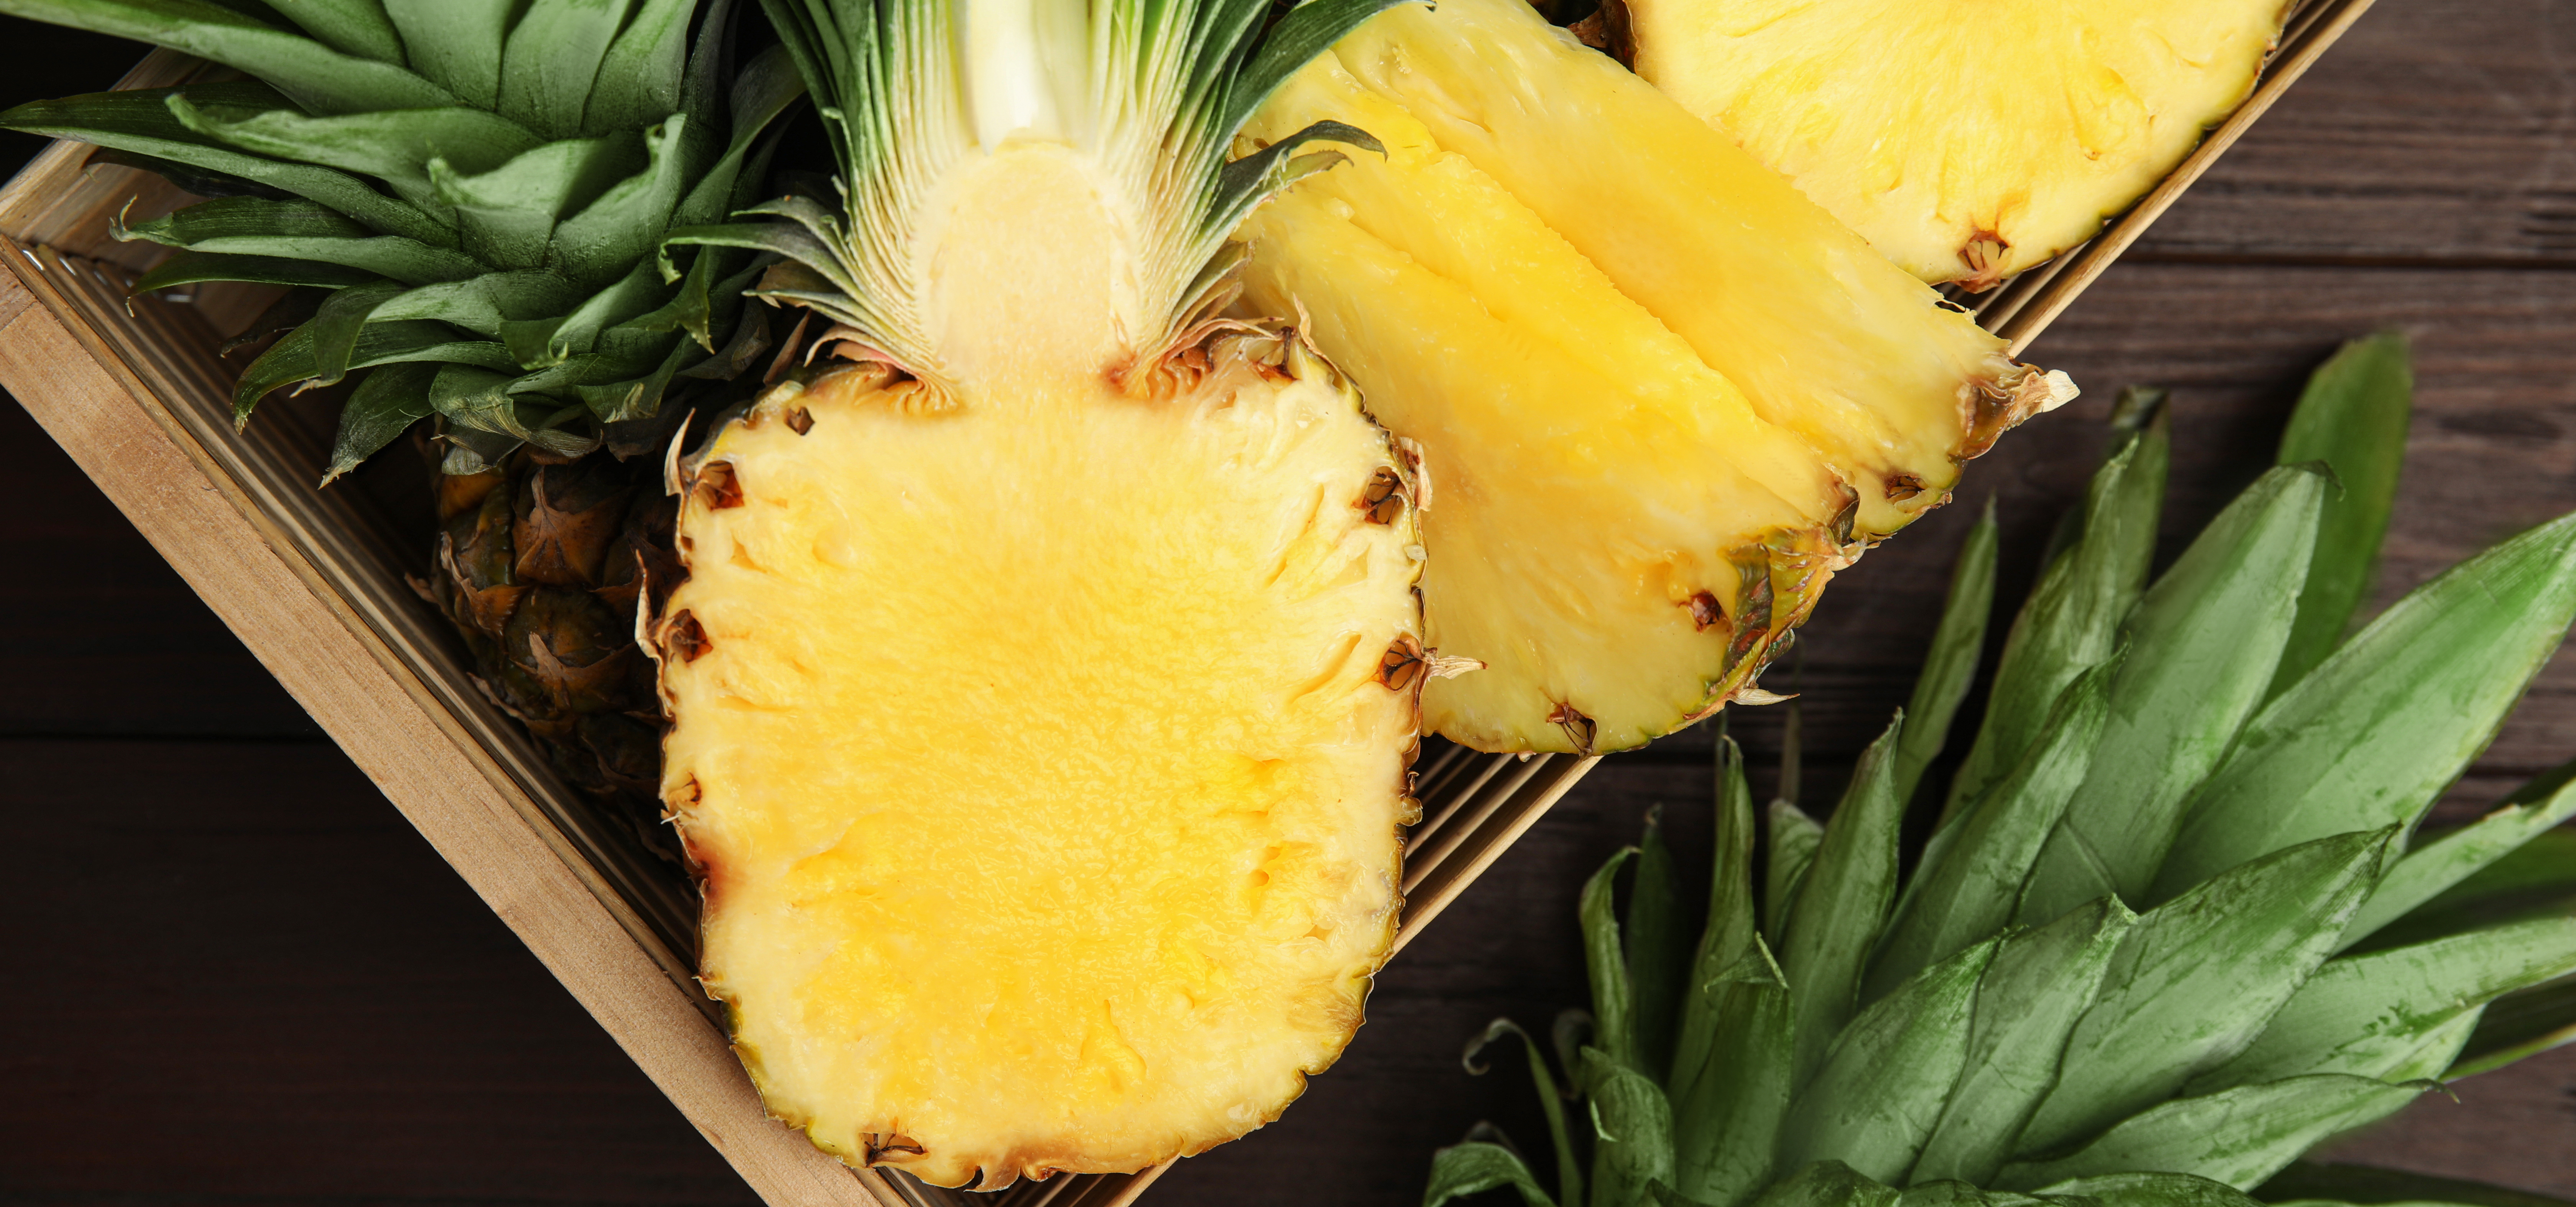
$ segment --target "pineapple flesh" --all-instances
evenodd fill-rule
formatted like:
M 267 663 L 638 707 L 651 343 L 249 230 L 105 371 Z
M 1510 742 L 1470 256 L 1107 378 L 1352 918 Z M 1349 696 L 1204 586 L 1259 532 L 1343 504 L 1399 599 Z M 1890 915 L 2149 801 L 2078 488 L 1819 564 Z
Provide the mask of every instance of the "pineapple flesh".
M 763 292 L 833 319 L 818 368 L 782 383 L 673 468 L 686 577 L 649 631 L 672 724 L 664 749 L 663 791 L 705 888 L 703 982 L 728 1004 L 735 1045 L 773 1112 L 849 1163 L 896 1166 L 932 1184 L 990 1189 L 1059 1172 L 1130 1172 L 1217 1145 L 1272 1120 L 1347 1044 L 1396 930 L 1400 848 L 1426 661 L 1415 590 L 1422 558 L 1409 464 L 1343 378 L 1284 323 L 1209 317 L 1225 296 L 1226 243 L 1250 168 L 1221 174 L 1230 127 L 1186 155 L 1187 101 L 1143 121 L 1133 92 L 1094 110 L 1081 88 L 1190 45 L 1191 9 L 1097 8 L 1098 20 L 1168 20 L 1125 49 L 1041 23 L 1027 6 L 887 1 L 871 16 L 890 57 L 937 66 L 887 82 L 837 73 L 829 7 L 789 40 L 819 100 L 905 137 L 843 146 L 845 214 L 796 198 L 769 208 L 797 224 L 699 228 L 683 240 L 790 250 Z M 1228 8 L 1248 43 L 1261 6 Z
M 1455 0 L 1382 13 L 1290 80 L 1244 131 L 1258 145 L 1327 117 L 1367 129 L 1385 148 L 1301 183 L 1247 221 L 1249 300 L 1262 312 L 1310 314 L 1318 344 L 1360 383 L 1376 416 L 1422 446 L 1437 505 L 1425 511 L 1427 640 L 1442 655 L 1484 665 L 1426 690 L 1426 724 L 1477 749 L 1597 752 L 1630 748 L 1712 711 L 1753 680 L 1782 634 L 1802 620 L 1829 578 L 1867 546 L 1947 499 L 1963 460 L 1982 452 L 2004 428 L 2071 395 L 2070 385 L 2011 362 L 2001 345 L 1764 168 L 1642 82 L 1509 0 Z
M 2247 97 L 2288 13 L 2286 0 L 2125 0 L 2107 5 L 2048 0 L 2008 5 L 1946 0 L 1627 0 L 1635 71 L 1777 170 L 1897 263 L 1924 279 L 1983 290 L 2084 241 L 2164 178 L 2200 139 Z

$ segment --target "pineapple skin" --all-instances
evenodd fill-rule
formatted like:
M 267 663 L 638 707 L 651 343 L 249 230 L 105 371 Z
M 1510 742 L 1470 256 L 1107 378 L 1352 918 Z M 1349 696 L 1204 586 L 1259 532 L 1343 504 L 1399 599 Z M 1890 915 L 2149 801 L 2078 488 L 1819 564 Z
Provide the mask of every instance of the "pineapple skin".
M 1436 505 L 1425 510 L 1427 627 L 1435 650 L 1485 666 L 1426 690 L 1426 724 L 1476 749 L 1596 753 L 1630 748 L 1708 715 L 1747 690 L 1832 577 L 1868 546 L 1946 500 L 1964 462 L 2025 417 L 2071 396 L 2071 386 L 2009 361 L 2001 345 L 1770 172 L 1634 76 L 1507 0 L 1453 0 L 1434 9 L 1406 6 L 1373 19 L 1289 82 L 1245 130 L 1260 142 L 1328 116 L 1369 129 L 1388 149 L 1305 181 L 1246 222 L 1248 299 L 1264 311 L 1311 313 L 1318 344 L 1362 385 L 1375 415 L 1423 447 Z
M 702 981 L 729 1006 L 736 1048 L 774 1114 L 850 1164 L 896 1165 L 933 1184 L 996 1187 L 1056 1172 L 1128 1172 L 1209 1148 L 1268 1122 L 1337 1056 L 1360 1022 L 1368 980 L 1391 949 L 1421 683 L 1416 531 L 1407 469 L 1345 382 L 1291 333 L 1231 323 L 1139 378 L 1036 372 L 950 392 L 871 363 L 778 388 L 680 469 L 679 542 L 690 572 L 652 626 L 672 728 L 665 745 L 664 792 L 706 895 Z
M 2288 13 L 2286 0 L 2136 0 L 2084 5 L 2048 0 L 2009 6 L 1940 0 L 1627 0 L 1635 71 L 1769 165 L 1915 276 L 1983 291 L 2086 240 L 2167 176 L 2203 136 L 2245 101 Z

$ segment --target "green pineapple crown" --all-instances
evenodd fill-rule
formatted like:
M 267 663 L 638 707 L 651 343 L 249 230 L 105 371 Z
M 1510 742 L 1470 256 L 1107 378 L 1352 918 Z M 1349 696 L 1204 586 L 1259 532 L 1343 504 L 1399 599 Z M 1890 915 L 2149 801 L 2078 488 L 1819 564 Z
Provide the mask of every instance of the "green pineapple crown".
M 762 0 L 825 120 L 838 166 L 839 206 L 795 195 L 747 210 L 777 221 L 709 225 L 675 232 L 670 242 L 755 250 L 784 260 L 753 295 L 812 309 L 877 358 L 933 383 L 945 377 L 940 349 L 925 328 L 921 244 L 940 185 L 955 165 L 1026 135 L 1069 143 L 1102 164 L 1107 203 L 1131 220 L 1144 330 L 1132 332 L 1143 350 L 1163 349 L 1233 297 L 1232 272 L 1242 255 L 1228 236 L 1252 207 L 1299 178 L 1341 162 L 1339 151 L 1296 152 L 1323 139 L 1373 150 L 1380 145 L 1363 131 L 1327 120 L 1229 163 L 1233 140 L 1261 102 L 1289 76 L 1355 26 L 1403 0 L 1308 0 L 1269 23 L 1274 0 Z
M 325 483 L 433 414 L 448 445 L 448 472 L 475 473 L 523 445 L 574 457 L 611 442 L 634 452 L 675 388 L 738 374 L 767 341 L 765 323 L 739 321 L 743 292 L 767 261 L 733 248 L 699 252 L 666 278 L 654 255 L 671 227 L 719 220 L 756 199 L 776 137 L 762 135 L 802 91 L 783 51 L 753 56 L 727 80 L 730 0 L 714 0 L 700 21 L 693 0 L 0 0 L 1 13 L 128 37 L 209 59 L 254 78 L 36 102 L 0 114 L 0 127 L 93 143 L 215 198 L 115 232 L 180 249 L 136 284 L 138 292 L 225 280 L 328 291 L 241 376 L 234 402 L 239 422 L 272 390 L 329 386 L 365 369 L 345 407 Z
M 2391 1114 L 2424 1091 L 2576 1037 L 2576 841 L 2576 762 L 2533 780 L 2479 822 L 2418 835 L 2423 816 L 2490 738 L 2576 618 L 2576 515 L 2544 524 L 2450 569 L 2347 637 L 2387 526 L 2411 403 L 2404 341 L 2385 335 L 2345 347 L 2309 383 L 2274 468 L 2235 500 L 2152 586 L 2146 581 L 2168 456 L 2160 394 L 2133 390 L 2116 415 L 2121 434 L 2007 637 L 1991 699 L 1922 857 L 1900 873 L 1902 816 L 1970 687 L 1995 589 L 1992 507 L 1961 553 L 1931 653 L 1908 708 L 1869 750 L 1827 825 L 1777 800 L 1760 835 L 1739 751 L 1721 740 L 1715 872 L 1706 920 L 1693 945 L 1657 825 L 1589 880 L 1580 900 L 1593 1008 L 1559 1019 L 1554 1048 L 1589 1116 L 1591 1205 L 2203 1204 L 2397 1202 L 2529 1207 L 2546 1201 L 2470 1184 L 2292 1162 L 2325 1139 Z M 1499 1019 L 1467 1052 L 1518 1035 L 1550 1123 L 1558 1182 L 1552 1190 L 1489 1128 L 1438 1154 L 1425 1204 L 1509 1186 L 1531 1204 L 1584 1204 L 1587 1181 L 1547 1058 L 1524 1031 Z M 1635 864 L 1624 925 L 1613 907 L 1619 870 Z

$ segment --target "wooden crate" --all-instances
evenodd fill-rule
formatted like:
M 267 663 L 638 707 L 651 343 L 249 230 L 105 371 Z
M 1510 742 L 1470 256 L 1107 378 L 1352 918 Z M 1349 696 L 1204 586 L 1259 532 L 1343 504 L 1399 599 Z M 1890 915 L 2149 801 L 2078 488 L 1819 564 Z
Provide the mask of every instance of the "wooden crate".
M 768 1203 L 900 1207 L 1115 1207 L 1134 1201 L 1154 1175 L 1059 1178 L 984 1197 L 926 1187 L 902 1175 L 849 1170 L 766 1117 L 693 974 L 697 908 L 693 888 L 622 820 L 562 785 L 521 731 L 474 688 L 460 644 L 404 580 L 426 570 L 426 495 L 419 476 L 391 452 L 327 492 L 314 489 L 333 428 L 331 397 L 270 400 L 246 430 L 233 429 L 222 343 L 249 323 L 270 296 L 258 287 L 204 286 L 185 296 L 128 297 L 129 284 L 167 249 L 108 237 L 113 216 L 142 221 L 192 200 L 149 174 L 88 161 L 89 147 L 56 143 L 0 193 L 0 380 L 406 816 Z M 1598 761 L 1570 756 L 1496 757 L 1435 743 L 1419 769 L 1426 816 L 1407 839 L 1400 951 Z M 2371 0 L 2319 0 L 2301 6 L 2256 93 L 2156 190 L 2094 241 L 1970 304 L 2018 352 L 2079 294 L 2367 8 Z M 154 52 L 119 87 L 186 83 L 201 65 L 169 52 Z

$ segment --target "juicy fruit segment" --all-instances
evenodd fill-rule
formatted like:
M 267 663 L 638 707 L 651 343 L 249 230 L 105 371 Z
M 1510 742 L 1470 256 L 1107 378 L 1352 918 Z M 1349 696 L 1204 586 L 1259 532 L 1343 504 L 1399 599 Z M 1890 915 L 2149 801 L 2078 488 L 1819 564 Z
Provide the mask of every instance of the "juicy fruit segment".
M 1946 499 L 1961 460 L 2061 393 L 1771 173 L 1634 77 L 1505 0 L 1459 0 L 1381 14 L 1289 81 L 1245 130 L 1264 142 L 1328 116 L 1369 130 L 1386 148 L 1304 181 L 1247 221 L 1249 298 L 1265 312 L 1309 314 L 1319 345 L 1360 384 L 1379 419 L 1422 445 L 1437 505 L 1426 509 L 1424 595 L 1430 644 L 1486 669 L 1431 684 L 1424 699 L 1430 726 L 1476 748 L 1597 752 L 1634 746 L 1714 709 L 1757 674 L 1778 635 L 1801 621 L 1831 575 L 1867 545 Z
M 1133 398 L 1096 373 L 1014 371 L 1012 388 L 944 390 L 870 364 L 779 391 L 721 434 L 696 468 L 679 524 L 691 578 L 671 598 L 659 633 L 672 715 L 664 782 L 706 890 L 704 981 L 732 1007 L 737 1045 L 772 1110 L 848 1161 L 899 1165 L 938 1185 L 1141 1167 L 1211 1147 L 1274 1118 L 1357 1027 L 1368 979 L 1391 945 L 1419 661 L 1412 510 L 1388 442 L 1329 368 L 1278 333 L 1230 332 L 1175 359 L 1164 395 Z
M 2121 0 L 2108 4 L 2045 0 L 1999 5 L 1987 0 L 1628 0 L 1636 72 L 1738 142 L 1916 276 L 1982 290 L 2083 241 L 2168 174 L 2202 136 L 2246 98 L 2287 14 L 2286 0 Z

